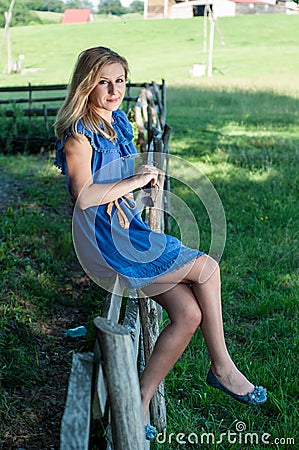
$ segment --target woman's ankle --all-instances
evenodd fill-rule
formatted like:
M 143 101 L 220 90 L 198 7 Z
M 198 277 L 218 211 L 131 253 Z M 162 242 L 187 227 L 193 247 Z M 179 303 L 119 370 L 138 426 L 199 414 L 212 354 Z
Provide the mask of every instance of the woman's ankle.
M 233 371 L 238 370 L 233 362 L 230 358 L 223 361 L 211 361 L 211 369 L 215 376 L 219 377 L 226 376 Z

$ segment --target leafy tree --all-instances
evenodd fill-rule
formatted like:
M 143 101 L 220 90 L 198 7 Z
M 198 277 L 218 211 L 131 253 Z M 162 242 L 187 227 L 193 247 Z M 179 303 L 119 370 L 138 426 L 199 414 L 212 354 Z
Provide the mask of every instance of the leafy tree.
M 84 9 L 93 9 L 94 7 L 94 6 L 92 2 L 93 1 L 87 0 L 81 0 L 81 6 L 82 4 L 81 8 Z
M 104 14 L 109 15 L 107 14 L 117 15 L 121 15 L 125 13 L 127 9 L 123 7 L 120 0 L 100 0 L 100 2 L 98 8 L 98 13 L 100 14 Z
M 65 5 L 66 8 L 86 9 L 92 9 L 93 7 L 92 2 L 88 0 L 66 0 Z
M 61 0 L 25 0 L 27 6 L 30 10 L 45 11 L 59 12 L 63 12 L 65 8 L 65 3 Z
M 42 12 L 44 4 L 44 0 L 25 0 L 25 4 L 27 5 L 28 9 L 33 10 L 41 10 Z
M 134 13 L 143 13 L 144 9 L 144 2 L 140 0 L 133 0 L 129 6 L 129 12 Z
M 26 25 L 36 23 L 41 23 L 40 19 L 34 12 L 30 11 L 28 7 L 24 1 L 19 1 L 15 3 L 13 10 L 10 26 L 21 25 Z M 10 5 L 10 0 L 0 0 L 0 27 L 5 27 L 5 14 L 8 10 Z

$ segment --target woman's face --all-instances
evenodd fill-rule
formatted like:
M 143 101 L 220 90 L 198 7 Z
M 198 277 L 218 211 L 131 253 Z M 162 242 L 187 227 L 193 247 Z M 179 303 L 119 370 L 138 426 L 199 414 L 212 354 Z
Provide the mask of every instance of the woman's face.
M 111 122 L 112 116 L 112 112 L 118 109 L 125 95 L 126 83 L 125 70 L 121 63 L 112 63 L 105 67 L 102 72 L 98 85 L 93 89 L 89 97 L 90 102 L 95 106 L 97 111 L 100 116 L 109 122 Z

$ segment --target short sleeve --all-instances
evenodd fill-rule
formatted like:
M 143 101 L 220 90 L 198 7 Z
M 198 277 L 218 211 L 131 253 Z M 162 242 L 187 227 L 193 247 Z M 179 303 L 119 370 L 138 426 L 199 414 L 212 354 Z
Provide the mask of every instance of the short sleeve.
M 59 168 L 60 169 L 62 174 L 65 175 L 66 173 L 66 163 L 64 149 L 64 147 L 66 140 L 73 134 L 69 131 L 68 131 L 64 133 L 63 141 L 58 139 L 55 147 L 56 151 L 56 157 L 54 162 L 55 166 Z M 76 129 L 77 133 L 85 135 L 88 138 L 93 149 L 97 150 L 96 144 L 95 142 L 94 133 L 84 125 L 82 121 L 80 120 L 77 124 L 77 125 Z
M 125 113 L 121 110 L 117 110 L 112 113 L 113 123 L 113 127 L 117 134 L 117 138 L 114 143 L 99 133 L 96 133 L 89 128 L 87 123 L 86 125 L 83 120 L 79 120 L 76 127 L 77 133 L 85 135 L 88 139 L 91 145 L 93 150 L 99 153 L 118 153 L 120 157 L 134 156 L 138 155 L 132 141 L 134 137 L 132 127 Z M 62 142 L 59 138 L 56 142 L 56 156 L 54 164 L 60 169 L 62 174 L 66 174 L 66 163 L 64 149 L 65 141 L 73 134 L 69 131 L 65 132 Z

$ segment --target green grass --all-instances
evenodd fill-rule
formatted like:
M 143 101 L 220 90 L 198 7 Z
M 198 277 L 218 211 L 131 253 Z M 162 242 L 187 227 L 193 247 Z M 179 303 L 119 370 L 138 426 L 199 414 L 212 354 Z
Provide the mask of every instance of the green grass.
M 247 432 L 272 435 L 269 440 L 295 438 L 295 445 L 272 444 L 272 448 L 295 448 L 298 443 L 298 387 L 296 382 L 298 338 L 299 261 L 298 160 L 299 155 L 298 34 L 299 16 L 246 16 L 218 20 L 227 45 L 222 48 L 216 36 L 214 62 L 215 72 L 211 79 L 191 79 L 188 74 L 191 64 L 202 61 L 200 38 L 202 34 L 202 19 L 163 21 L 108 22 L 62 27 L 56 25 L 38 26 L 12 30 L 15 50 L 25 54 L 25 67 L 41 67 L 43 71 L 21 75 L 1 75 L 2 85 L 33 83 L 63 83 L 67 81 L 77 52 L 90 45 L 108 44 L 127 56 L 132 66 L 132 82 L 166 78 L 168 103 L 167 120 L 172 125 L 171 152 L 194 165 L 194 171 L 184 168 L 188 183 L 195 184 L 198 170 L 206 174 L 216 189 L 223 204 L 227 223 L 226 245 L 221 261 L 223 288 L 223 313 L 228 347 L 237 364 L 254 382 L 269 387 L 269 401 L 261 408 L 247 408 L 206 385 L 205 378 L 209 363 L 201 332 L 196 333 L 190 345 L 166 379 L 167 424 L 167 443 L 151 445 L 153 449 L 196 448 L 234 450 L 270 447 L 262 443 L 251 445 L 244 443 L 245 433 L 234 443 L 224 437 L 222 443 L 197 445 L 189 443 L 180 444 L 174 440 L 177 433 L 197 433 L 199 440 L 203 432 L 212 432 L 218 441 L 221 433 L 236 432 L 236 422 L 244 422 Z M 52 156 L 0 156 L 1 177 L 5 187 L 9 182 L 7 201 L 1 216 L 0 267 L 2 272 L 0 318 L 1 372 L 2 393 L 0 397 L 4 438 L 12 433 L 13 422 L 40 399 L 26 397 L 23 390 L 56 389 L 56 384 L 48 382 L 50 368 L 45 355 L 50 355 L 55 368 L 54 349 L 44 351 L 44 340 L 51 347 L 45 328 L 52 327 L 60 305 L 77 308 L 89 324 L 100 311 L 102 292 L 91 284 L 81 283 L 83 274 L 75 259 L 71 241 L 69 202 L 63 179 L 52 166 Z M 208 252 L 211 235 L 209 217 L 190 190 L 174 180 L 171 187 L 191 208 L 199 224 L 202 248 Z M 58 434 L 57 424 L 47 433 Z M 33 435 L 38 425 L 32 425 Z
M 115 49 L 127 57 L 131 67 L 131 77 L 134 82 L 153 79 L 157 81 L 164 77 L 168 85 L 176 83 L 202 86 L 202 79 L 190 79 L 189 70 L 192 64 L 206 62 L 206 58 L 203 54 L 203 18 L 166 20 L 131 20 L 123 18 L 85 24 L 64 25 L 56 24 L 12 28 L 11 33 L 13 58 L 17 59 L 19 54 L 25 54 L 24 67 L 27 73 L 10 75 L 0 74 L 1 85 L 34 84 L 47 84 L 68 82 L 76 58 L 79 52 L 90 46 L 105 45 Z M 220 35 L 215 34 L 214 58 L 214 69 L 215 83 L 246 83 L 252 86 L 274 86 L 280 79 L 280 84 L 298 90 L 297 75 L 299 71 L 299 63 L 297 59 L 299 31 L 299 16 L 260 16 L 220 18 L 218 23 L 225 40 L 225 46 L 221 45 Z M 6 60 L 4 52 L 0 65 L 3 72 Z
M 269 402 L 259 410 L 246 408 L 205 385 L 205 378 L 208 368 L 207 354 L 200 332 L 195 335 L 191 344 L 166 380 L 168 421 L 168 440 L 170 433 L 198 433 L 199 439 L 203 432 L 213 432 L 217 440 L 230 429 L 235 432 L 235 422 L 245 422 L 248 431 L 260 435 L 270 433 L 273 438 L 298 438 L 298 387 L 293 383 L 294 363 L 298 341 L 299 256 L 298 163 L 299 156 L 298 147 L 299 140 L 298 99 L 272 92 L 237 89 L 209 89 L 199 90 L 171 87 L 168 91 L 168 99 L 171 106 L 168 116 L 169 121 L 174 127 L 171 149 L 173 153 L 188 160 L 209 177 L 221 198 L 225 211 L 227 223 L 227 240 L 221 263 L 223 286 L 223 314 L 228 345 L 234 359 L 242 370 L 255 382 L 269 387 Z M 185 192 L 179 184 L 174 183 L 173 190 L 183 197 L 196 216 L 202 232 L 203 248 L 208 251 L 210 238 L 208 218 L 191 192 Z M 205 444 L 202 448 L 232 449 L 247 448 L 228 442 L 227 438 L 216 446 Z M 154 447 L 171 449 L 182 448 L 172 437 L 172 442 Z M 194 185 L 195 168 L 190 174 L 190 184 Z M 198 448 L 190 444 L 185 448 Z M 261 444 L 253 448 L 262 448 Z
M 10 448 L 14 448 L 15 439 L 20 439 L 22 432 L 27 435 L 26 444 L 31 445 L 31 432 L 33 436 L 45 425 L 47 404 L 55 403 L 52 408 L 52 424 L 54 437 L 59 435 L 60 403 L 64 398 L 67 379 L 62 380 L 69 370 L 69 360 L 59 358 L 59 352 L 64 355 L 69 344 L 63 340 L 63 334 L 66 329 L 79 324 L 91 322 L 93 312 L 100 311 L 98 302 L 102 298 L 102 294 L 97 287 L 83 277 L 82 270 L 77 263 L 72 247 L 71 228 L 71 209 L 68 195 L 65 189 L 65 180 L 53 166 L 53 158 L 48 156 L 31 157 L 26 155 L 16 157 L 0 156 L 1 183 L 0 252 L 1 294 L 0 315 L 0 440 Z M 64 316 L 67 310 L 69 315 L 66 321 Z M 42 445 L 42 439 L 38 445 Z
M 54 12 L 50 11 L 35 11 L 35 12 L 42 21 L 45 24 L 56 23 L 60 23 L 62 19 L 63 15 L 63 13 Z

